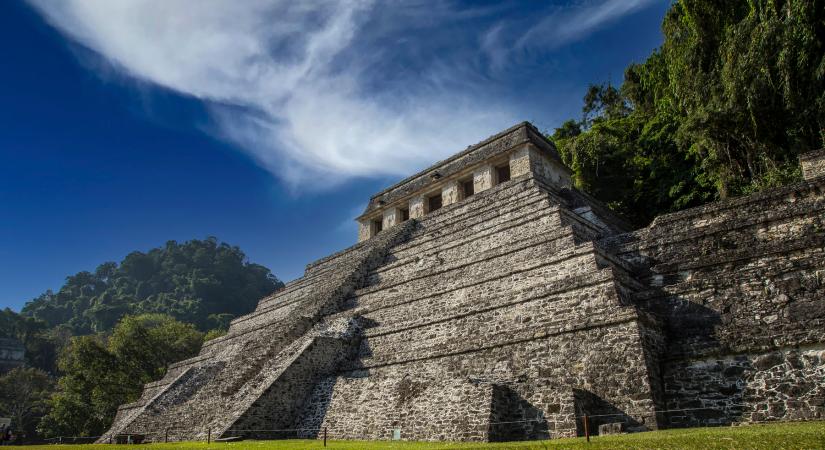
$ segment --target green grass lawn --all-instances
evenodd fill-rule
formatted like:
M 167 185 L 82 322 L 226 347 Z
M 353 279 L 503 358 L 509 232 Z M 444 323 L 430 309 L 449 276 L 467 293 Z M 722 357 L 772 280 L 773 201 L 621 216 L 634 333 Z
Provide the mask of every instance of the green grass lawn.
M 825 449 L 825 422 L 808 422 L 730 427 L 681 429 L 602 437 L 592 437 L 590 444 L 582 438 L 512 443 L 494 443 L 490 444 L 429 442 L 353 441 L 329 441 L 326 448 L 333 450 L 371 450 L 375 449 L 408 450 L 466 450 L 477 449 L 506 450 L 575 449 L 787 449 Z M 212 449 L 217 450 L 247 449 L 274 450 L 312 450 L 324 448 L 322 441 L 306 440 L 289 440 L 285 441 L 247 441 L 231 443 L 185 443 L 120 446 L 116 445 L 79 445 L 7 447 L 11 449 L 67 449 L 122 448 L 164 450 Z

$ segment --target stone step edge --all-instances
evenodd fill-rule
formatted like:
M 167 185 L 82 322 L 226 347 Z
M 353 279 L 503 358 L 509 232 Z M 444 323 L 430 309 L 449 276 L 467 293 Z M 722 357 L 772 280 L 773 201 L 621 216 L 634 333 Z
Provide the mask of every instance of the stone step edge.
M 497 229 L 503 224 L 549 211 L 558 211 L 558 207 L 554 207 L 542 196 L 536 196 L 526 204 L 510 210 L 500 210 L 500 214 L 491 217 L 471 224 L 465 223 L 457 223 L 456 225 L 461 231 L 436 235 L 436 231 L 440 233 L 443 229 L 427 230 L 427 233 L 411 240 L 406 246 L 395 248 L 391 255 L 403 254 L 415 250 L 420 252 L 445 247 L 451 244 L 469 240 L 481 233 Z M 483 225 L 471 232 L 468 231 L 479 225 Z M 548 204 L 547 208 L 541 207 L 542 203 Z M 463 236 L 459 233 L 468 233 Z
M 640 320 L 637 313 L 633 310 L 620 314 L 605 314 L 610 320 L 590 321 L 585 324 L 574 327 L 558 327 L 554 329 L 546 329 L 534 332 L 532 336 L 507 340 L 489 345 L 471 347 L 466 349 L 436 353 L 421 357 L 371 364 L 364 364 L 358 367 L 348 368 L 341 372 L 347 373 L 416 362 L 442 358 L 478 352 L 496 348 L 509 346 L 531 341 L 538 340 L 595 329 L 610 327 L 627 323 L 636 322 Z M 427 349 L 416 349 L 414 353 L 422 353 Z M 369 361 L 369 358 L 360 358 L 360 362 Z M 513 336 L 501 332 L 499 335 Z
M 425 295 L 411 298 L 405 295 L 394 295 L 389 299 L 402 298 L 405 300 L 392 303 L 385 302 L 381 306 L 363 307 L 363 309 L 356 308 L 356 311 L 366 311 L 370 313 L 399 306 L 405 305 L 450 293 L 459 290 L 469 288 L 488 283 L 517 274 L 560 263 L 593 253 L 592 247 L 584 246 L 570 248 L 565 254 L 558 253 L 554 255 L 553 259 L 547 260 L 493 276 L 460 285 L 455 286 L 436 292 L 428 293 Z M 353 298 L 360 296 L 362 294 L 356 294 Z
M 666 244 L 670 246 L 701 237 L 708 237 L 714 235 L 777 222 L 787 222 L 788 218 L 803 217 L 810 215 L 816 211 L 825 211 L 825 200 L 814 202 L 822 205 L 821 208 L 799 211 L 795 211 L 791 208 L 785 208 L 775 209 L 766 207 L 767 213 L 760 215 L 747 217 L 740 221 L 718 223 L 699 228 L 692 228 L 685 232 L 676 234 L 664 232 L 660 233 L 646 233 L 653 230 L 649 227 L 621 235 L 610 237 L 600 240 L 604 246 L 619 255 L 653 248 Z M 612 244 L 612 240 L 618 243 Z M 625 243 L 620 241 L 626 239 Z
M 691 280 L 686 280 L 675 283 L 651 288 L 648 283 L 648 289 L 637 293 L 638 300 L 650 300 L 670 297 L 690 292 L 697 292 L 716 284 L 716 278 L 708 278 L 705 277 Z M 810 249 L 807 243 L 803 243 L 796 242 L 787 247 L 778 245 L 769 251 L 761 253 L 750 258 L 746 257 L 717 261 L 696 268 L 703 268 L 727 264 L 732 262 L 745 261 L 751 260 L 757 257 L 782 255 L 795 252 L 802 250 Z M 674 270 L 676 271 L 657 274 L 665 276 L 677 274 L 683 270 Z M 669 293 L 664 290 L 668 288 L 680 288 L 678 292 Z M 743 273 L 748 273 L 759 268 L 754 268 Z M 825 242 L 825 238 L 821 238 L 820 242 Z
M 440 236 L 430 237 L 436 232 L 450 231 L 453 227 L 461 231 L 469 224 L 474 225 L 484 223 L 492 217 L 497 217 L 509 213 L 513 213 L 542 201 L 547 201 L 547 195 L 536 189 L 526 188 L 513 196 L 500 199 L 492 204 L 484 205 L 479 208 L 468 210 L 467 212 L 438 221 L 433 221 L 429 214 L 419 218 L 422 227 L 411 235 L 411 241 L 397 247 L 397 251 L 404 251 L 411 247 L 418 246 L 412 242 L 427 242 L 451 233 L 445 233 Z
M 519 182 L 529 180 L 525 176 L 521 176 L 500 184 L 473 196 L 473 198 L 446 206 L 419 219 L 430 216 L 443 215 L 443 213 L 452 209 L 457 205 L 463 204 L 466 205 L 468 201 L 477 201 L 483 194 L 490 195 L 490 193 L 502 190 L 507 187 L 515 187 Z M 307 264 L 305 272 L 306 273 L 321 265 L 332 261 L 342 254 L 356 249 L 363 246 L 372 241 L 372 238 L 355 244 L 347 248 L 340 251 L 319 259 L 311 263 Z
M 504 221 L 494 224 L 477 231 L 469 234 L 461 240 L 455 241 L 449 241 L 445 244 L 437 244 L 441 246 L 437 251 L 447 250 L 458 246 L 467 244 L 484 237 L 494 234 L 496 231 L 501 229 L 501 225 L 511 223 L 517 220 L 524 219 L 523 223 L 527 223 L 529 216 L 533 215 L 538 218 L 555 213 L 557 209 L 548 209 L 549 214 L 546 214 L 540 209 L 525 212 L 519 216 L 512 218 L 504 219 Z M 259 301 L 258 306 L 254 312 L 263 311 L 277 301 L 281 295 L 290 294 L 298 290 L 315 286 L 316 285 L 306 285 L 286 293 L 279 292 L 278 295 Z M 413 261 L 405 258 L 382 266 L 375 273 L 382 273 L 393 269 L 397 266 L 400 266 Z M 450 237 L 447 235 L 435 237 L 431 239 L 427 239 L 424 243 L 411 246 L 397 251 L 400 253 L 416 250 L 419 245 L 424 245 L 431 242 L 440 240 Z M 539 196 L 532 199 L 530 206 L 546 201 L 544 197 Z M 389 256 L 395 256 L 398 246 L 389 252 Z M 513 228 L 509 224 L 504 229 Z M 418 241 L 418 239 L 412 238 L 411 241 Z M 428 249 L 424 251 L 433 251 L 433 249 Z M 488 232 L 487 234 L 480 235 L 478 234 Z M 300 299 L 290 300 L 291 301 L 301 300 Z M 239 320 L 240 317 L 233 320 Z
M 307 283 L 335 269 L 334 265 L 316 273 L 306 273 L 301 277 L 288 283 L 287 287 L 259 301 L 258 308 L 260 309 L 263 304 L 278 301 L 276 298 L 310 286 Z M 514 197 L 503 197 L 488 205 L 484 205 L 482 211 L 473 210 L 463 213 L 458 216 L 443 220 L 444 223 L 435 230 L 441 230 L 447 227 L 458 225 L 468 217 L 474 217 L 497 210 L 498 205 L 502 203 L 511 204 Z M 529 200 L 528 206 L 548 199 L 542 192 L 530 190 L 531 185 L 530 180 L 525 179 L 525 188 L 516 194 L 520 200 Z M 428 234 L 434 230 L 428 230 L 417 235 L 415 231 L 411 234 L 409 242 L 396 246 L 397 251 L 405 251 L 408 243 L 415 241 L 419 241 L 421 237 Z M 329 256 L 341 257 L 346 252 L 359 249 L 354 246 Z M 517 205 L 505 211 L 514 211 L 521 209 L 524 205 Z M 517 190 L 518 183 L 507 187 Z M 428 215 L 421 218 L 422 222 L 432 216 Z M 477 195 L 479 196 L 488 193 L 491 189 Z M 431 239 L 439 239 L 439 236 Z M 442 210 L 433 213 L 437 213 Z
M 233 332 L 231 325 L 229 332 L 225 335 L 207 342 L 211 346 L 228 342 L 234 340 L 250 333 L 271 325 L 271 323 L 264 324 L 246 329 L 241 332 Z M 390 243 L 396 240 L 401 239 L 405 228 L 396 228 L 392 234 L 387 234 L 381 240 L 373 241 L 373 245 L 383 247 L 387 252 L 396 245 Z M 318 296 L 325 298 L 333 294 L 341 287 L 337 286 L 332 289 L 329 289 L 325 292 L 318 293 L 319 295 L 306 299 L 301 299 L 291 303 L 285 304 L 278 304 L 273 310 L 302 301 L 310 302 L 316 301 Z M 349 265 L 343 270 L 352 270 L 353 272 L 335 280 L 333 284 L 344 283 L 354 272 L 358 264 L 353 265 Z M 252 314 L 262 315 L 269 311 L 264 312 L 253 312 L 249 316 L 243 320 L 250 320 Z M 415 226 L 415 222 L 412 221 L 402 226 L 408 228 Z M 366 258 L 370 255 L 368 253 L 362 257 Z
M 728 355 L 740 355 L 778 351 L 784 348 L 788 349 L 812 347 L 822 347 L 822 342 L 821 338 L 810 336 L 810 330 L 792 333 L 784 332 L 784 333 L 765 336 L 760 339 L 763 343 L 754 345 L 722 346 L 712 347 L 714 348 L 684 350 L 682 345 L 671 346 L 667 346 L 667 355 L 659 359 L 664 363 L 669 363 L 716 358 Z M 772 341 L 776 342 L 778 337 L 785 339 L 790 338 L 796 342 L 792 344 L 787 343 L 781 344 L 765 344 L 764 342 Z
M 675 212 L 662 215 L 655 218 L 651 226 L 683 220 L 704 215 L 708 215 L 721 210 L 737 209 L 745 205 L 756 203 L 761 203 L 767 200 L 788 196 L 790 194 L 796 195 L 801 194 L 806 195 L 810 192 L 817 194 L 821 193 L 825 184 L 825 178 L 803 181 L 774 189 L 770 189 L 749 195 L 715 202 Z
M 327 284 L 334 284 L 347 278 L 363 261 L 372 251 L 376 250 L 375 246 L 385 247 L 385 251 L 387 252 L 409 240 L 409 235 L 418 225 L 417 220 L 413 219 L 397 226 L 375 238 L 365 241 L 359 252 L 353 253 L 347 255 L 348 259 L 341 264 L 340 262 L 329 271 L 339 272 L 344 276 L 334 278 L 328 282 L 324 282 L 320 287 L 326 287 Z M 271 303 L 277 303 L 279 295 L 260 300 L 256 308 L 256 312 L 267 309 Z M 392 244 L 390 243 L 399 239 L 399 234 L 408 233 L 406 238 Z
M 476 254 L 474 259 L 466 261 L 462 261 L 448 266 L 443 266 L 426 273 L 419 273 L 400 282 L 389 283 L 385 285 L 381 283 L 356 290 L 354 296 L 362 296 L 393 288 L 411 282 L 442 275 L 447 272 L 454 271 L 522 251 L 545 244 L 563 245 L 563 240 L 569 240 L 567 249 L 574 251 L 578 246 L 572 242 L 573 236 L 572 231 L 562 229 L 562 233 L 555 235 L 540 235 L 532 236 L 519 242 L 520 245 L 511 245 L 498 247 Z
M 424 250 L 419 254 L 430 253 L 440 253 L 461 247 L 471 245 L 479 240 L 495 235 L 501 232 L 511 230 L 532 222 L 545 218 L 552 218 L 557 212 L 550 210 L 535 214 L 517 217 L 495 227 L 490 227 L 459 241 L 454 241 L 442 247 Z M 416 262 L 415 257 L 411 256 L 404 259 L 400 259 L 391 263 L 382 266 L 373 273 L 379 275 L 389 272 Z M 531 235 L 527 237 L 504 243 L 483 251 L 501 248 L 507 246 L 530 239 Z M 467 253 L 468 257 L 474 253 Z M 555 225 L 550 222 L 550 226 Z
M 458 314 L 441 317 L 436 319 L 390 329 L 382 330 L 383 326 L 379 326 L 365 331 L 364 336 L 368 338 L 394 334 L 414 329 L 467 317 L 534 301 L 559 296 L 575 290 L 593 287 L 613 282 L 613 275 L 608 267 L 593 273 L 573 276 L 561 276 L 548 280 L 547 284 L 530 286 L 510 293 L 497 295 L 484 299 L 490 303 L 494 303 L 497 299 L 518 297 L 520 295 L 526 295 L 518 300 L 499 303 Z M 357 311 L 361 315 L 365 315 L 370 312 Z M 459 306 L 468 306 L 464 304 Z
M 809 235 L 801 237 L 792 237 L 786 240 L 766 242 L 764 244 L 752 247 L 740 248 L 685 260 L 655 264 L 651 268 L 652 274 L 665 274 L 688 270 L 693 270 L 742 261 L 750 260 L 762 256 L 793 252 L 798 250 L 822 247 L 825 243 L 825 234 L 821 235 Z

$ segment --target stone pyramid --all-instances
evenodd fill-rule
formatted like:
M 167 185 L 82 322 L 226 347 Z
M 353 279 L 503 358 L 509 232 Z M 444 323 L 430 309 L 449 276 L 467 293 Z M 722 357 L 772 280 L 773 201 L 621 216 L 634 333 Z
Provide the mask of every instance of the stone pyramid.
M 571 174 L 550 142 L 532 125 L 522 122 L 373 196 L 359 222 L 359 244 L 308 265 L 304 275 L 260 302 L 253 313 L 234 319 L 226 336 L 207 342 L 198 356 L 172 365 L 163 379 L 146 385 L 139 401 L 122 406 L 102 443 L 121 435 L 140 435 L 151 441 L 241 437 L 266 439 L 327 436 L 332 439 L 474 440 L 485 441 L 553 438 L 581 435 L 586 422 L 591 432 L 654 430 L 661 427 L 719 424 L 746 421 L 822 418 L 825 393 L 825 178 L 825 153 L 803 157 L 811 179 L 780 189 L 658 217 L 650 226 L 635 231 L 601 203 L 572 187 Z

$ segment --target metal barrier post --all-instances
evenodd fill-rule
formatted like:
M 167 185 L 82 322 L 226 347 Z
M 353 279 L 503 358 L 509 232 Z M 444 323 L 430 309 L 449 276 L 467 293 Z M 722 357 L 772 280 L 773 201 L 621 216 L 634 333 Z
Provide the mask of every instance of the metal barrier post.
M 324 430 L 324 447 L 328 446 L 327 445 L 327 427 L 325 427 Z
M 208 434 L 207 443 L 210 444 L 211 442 L 211 428 L 208 429 Z
M 584 415 L 583 419 L 584 421 L 584 428 L 586 439 L 586 440 L 589 444 L 590 441 L 589 424 L 589 419 L 588 415 Z
M 165 431 L 165 437 L 164 442 L 167 443 L 168 443 L 169 428 L 168 430 L 168 427 Z

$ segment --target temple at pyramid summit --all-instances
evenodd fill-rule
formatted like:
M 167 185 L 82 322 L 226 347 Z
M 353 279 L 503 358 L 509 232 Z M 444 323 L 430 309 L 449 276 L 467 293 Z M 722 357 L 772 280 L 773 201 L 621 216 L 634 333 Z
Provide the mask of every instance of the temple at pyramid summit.
M 233 320 L 226 336 L 206 342 L 198 356 L 171 365 L 162 380 L 147 384 L 139 401 L 121 406 L 110 430 L 98 442 L 184 440 L 313 438 L 379 440 L 512 441 L 611 433 L 753 422 L 823 419 L 825 410 L 825 150 L 800 156 L 804 182 L 657 217 L 649 226 L 636 230 L 598 201 L 573 186 L 570 173 L 552 144 L 530 123 L 520 123 L 373 195 L 360 218 L 356 245 L 307 265 L 304 275 L 258 303 L 256 311 Z

